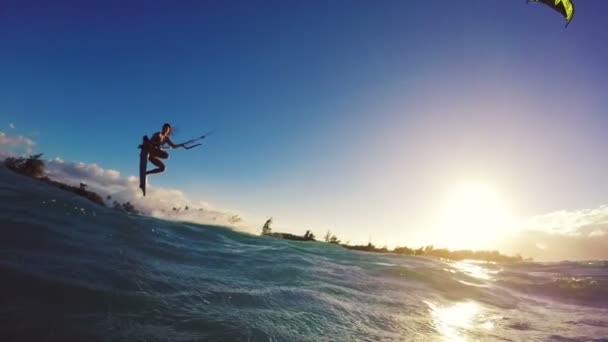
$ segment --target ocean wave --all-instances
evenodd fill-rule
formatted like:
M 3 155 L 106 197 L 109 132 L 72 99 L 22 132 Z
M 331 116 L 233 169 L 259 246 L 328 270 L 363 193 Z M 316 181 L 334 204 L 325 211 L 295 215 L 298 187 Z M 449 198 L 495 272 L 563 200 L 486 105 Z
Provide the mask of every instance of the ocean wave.
M 3 234 L 0 244 L 0 340 L 145 340 L 316 341 L 471 340 L 589 339 L 608 335 L 608 298 L 605 264 L 524 264 L 506 265 L 357 252 L 321 242 L 297 242 L 250 235 L 221 227 L 160 220 L 102 208 L 57 189 L 40 185 L 28 179 L 0 172 L 0 224 Z

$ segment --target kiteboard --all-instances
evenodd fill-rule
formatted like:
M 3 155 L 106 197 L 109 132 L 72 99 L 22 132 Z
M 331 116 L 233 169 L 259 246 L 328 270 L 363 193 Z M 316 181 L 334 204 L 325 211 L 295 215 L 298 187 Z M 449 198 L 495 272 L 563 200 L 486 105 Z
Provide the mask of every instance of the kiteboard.
M 148 151 L 146 147 L 148 143 L 148 137 L 144 135 L 142 144 L 138 146 L 141 149 L 140 154 L 139 176 L 140 178 L 140 187 L 145 197 L 146 193 L 146 176 L 148 156 Z

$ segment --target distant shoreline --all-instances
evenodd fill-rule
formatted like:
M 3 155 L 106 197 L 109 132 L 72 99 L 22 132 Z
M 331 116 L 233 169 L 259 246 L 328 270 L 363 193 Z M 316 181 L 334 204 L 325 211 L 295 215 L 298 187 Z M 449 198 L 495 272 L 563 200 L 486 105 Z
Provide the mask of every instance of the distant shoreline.
M 514 256 L 509 256 L 501 254 L 497 251 L 487 251 L 457 250 L 453 251 L 446 249 L 436 249 L 432 246 L 421 247 L 417 249 L 413 249 L 406 247 L 397 247 L 390 251 L 387 247 L 379 248 L 370 243 L 367 245 L 352 245 L 337 243 L 333 243 L 346 249 L 363 252 L 383 254 L 423 257 L 429 257 L 453 260 L 453 261 L 472 260 L 487 262 L 512 263 L 533 262 L 532 258 L 524 258 L 520 255 Z M 305 239 L 304 237 L 291 234 L 279 233 L 273 233 L 272 237 L 300 241 L 314 241 Z
M 452 251 L 444 248 L 436 249 L 432 246 L 421 247 L 417 249 L 414 249 L 406 247 L 397 247 L 392 250 L 388 250 L 386 247 L 380 248 L 376 248 L 373 244 L 369 243 L 368 245 L 363 245 L 353 246 L 341 244 L 342 247 L 353 250 L 375 253 L 389 254 L 398 255 L 431 257 L 443 259 L 447 259 L 456 261 L 469 260 L 474 260 L 487 262 L 510 263 L 532 262 L 534 260 L 530 258 L 524 258 L 519 255 L 513 256 L 509 256 L 501 254 L 497 251 L 486 251 L 458 250 Z
M 431 257 L 456 261 L 467 260 L 475 260 L 489 262 L 510 263 L 533 262 L 532 258 L 524 258 L 520 255 L 513 256 L 509 256 L 501 254 L 497 251 L 484 251 L 462 250 L 452 251 L 444 248 L 438 249 L 431 245 L 415 249 L 407 247 L 395 247 L 392 251 L 386 247 L 378 248 L 371 243 L 364 245 L 354 245 L 344 244 L 335 236 L 328 231 L 323 240 L 327 243 L 331 243 L 342 247 L 346 249 L 364 252 L 397 255 L 416 256 Z M 272 232 L 272 218 L 269 218 L 263 226 L 261 236 L 297 241 L 305 241 L 317 242 L 316 238 L 309 230 L 302 236 L 286 233 L 276 232 Z
M 501 254 L 497 251 L 481 251 L 463 250 L 451 251 L 447 249 L 436 249 L 432 246 L 421 247 L 417 249 L 406 247 L 397 247 L 392 250 L 385 248 L 378 248 L 370 243 L 366 245 L 350 245 L 341 243 L 336 236 L 330 236 L 329 231 L 324 242 L 335 244 L 349 250 L 383 254 L 431 257 L 453 260 L 475 260 L 488 262 L 515 263 L 534 261 L 529 258 L 525 259 L 519 255 L 515 256 L 508 256 Z M 79 187 L 73 186 L 51 179 L 44 174 L 44 162 L 40 159 L 41 153 L 27 158 L 21 158 L 9 157 L 4 160 L 4 165 L 10 170 L 16 173 L 42 182 L 88 199 L 92 202 L 103 207 L 107 207 L 101 195 L 86 189 L 86 184 L 81 183 Z M 288 233 L 272 232 L 270 226 L 272 218 L 265 223 L 261 236 L 296 241 L 309 241 L 316 242 L 315 236 L 309 231 L 303 236 Z M 121 204 L 115 201 L 114 208 L 130 213 L 140 214 L 130 202 Z
M 44 175 L 44 163 L 40 158 L 42 154 L 30 156 L 29 158 L 21 158 L 9 157 L 4 160 L 4 165 L 10 170 L 16 173 L 45 183 L 66 191 L 68 191 L 85 198 L 103 207 L 107 207 L 103 200 L 102 196 L 92 191 L 87 190 L 85 185 L 81 183 L 79 187 L 73 186 L 50 179 L 48 176 Z
M 45 183 L 62 190 L 70 192 L 79 196 L 83 197 L 96 204 L 103 207 L 108 207 L 104 201 L 103 197 L 97 193 L 87 189 L 87 185 L 82 183 L 77 187 L 53 180 L 44 174 L 44 162 L 40 158 L 43 154 L 37 154 L 27 158 L 19 157 L 9 157 L 4 160 L 3 165 L 9 170 L 17 174 Z M 132 214 L 141 214 L 130 202 L 120 203 L 114 201 L 113 208 L 122 211 Z

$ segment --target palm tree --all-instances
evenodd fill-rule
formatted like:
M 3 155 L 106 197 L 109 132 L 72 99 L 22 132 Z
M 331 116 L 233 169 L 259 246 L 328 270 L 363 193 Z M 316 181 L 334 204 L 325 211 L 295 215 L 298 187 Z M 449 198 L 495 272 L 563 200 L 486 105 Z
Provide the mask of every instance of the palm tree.
M 272 217 L 265 222 L 265 223 L 263 227 L 261 235 L 270 235 L 272 232 L 271 226 L 272 222 Z
M 314 234 L 309 231 L 311 230 L 307 230 L 304 236 L 305 239 L 308 240 L 314 241 L 315 239 L 315 238 Z

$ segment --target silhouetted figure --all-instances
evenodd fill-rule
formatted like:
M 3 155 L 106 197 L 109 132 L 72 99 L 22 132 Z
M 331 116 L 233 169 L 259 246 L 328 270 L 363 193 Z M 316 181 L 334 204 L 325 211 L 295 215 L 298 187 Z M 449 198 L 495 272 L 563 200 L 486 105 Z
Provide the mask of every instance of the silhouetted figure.
M 183 147 L 183 144 L 174 144 L 169 137 L 172 133 L 172 128 L 169 123 L 165 123 L 162 127 L 162 131 L 154 133 L 151 139 L 144 138 L 144 145 L 149 155 L 148 160 L 154 164 L 157 168 L 147 171 L 146 174 L 162 173 L 166 168 L 161 159 L 167 159 L 169 155 L 163 148 L 165 144 L 173 148 Z

